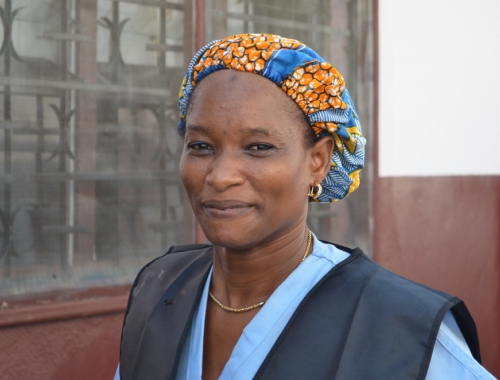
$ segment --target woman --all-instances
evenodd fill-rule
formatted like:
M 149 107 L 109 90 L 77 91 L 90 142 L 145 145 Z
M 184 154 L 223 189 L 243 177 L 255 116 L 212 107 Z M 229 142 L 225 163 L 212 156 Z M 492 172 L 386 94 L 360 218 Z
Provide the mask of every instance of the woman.
M 180 92 L 181 119 L 179 130 L 184 139 L 184 148 L 180 164 L 181 179 L 197 219 L 212 245 L 173 246 L 167 254 L 148 264 L 139 274 L 132 289 L 122 335 L 120 367 L 115 378 L 130 379 L 418 379 L 489 379 L 493 378 L 478 364 L 479 350 L 474 323 L 461 300 L 403 279 L 377 266 L 358 249 L 353 250 L 318 241 L 306 226 L 308 200 L 329 202 L 341 199 L 357 188 L 364 157 L 364 141 L 356 112 L 340 74 L 314 51 L 297 41 L 272 35 L 236 35 L 214 42 L 201 49 L 192 60 Z

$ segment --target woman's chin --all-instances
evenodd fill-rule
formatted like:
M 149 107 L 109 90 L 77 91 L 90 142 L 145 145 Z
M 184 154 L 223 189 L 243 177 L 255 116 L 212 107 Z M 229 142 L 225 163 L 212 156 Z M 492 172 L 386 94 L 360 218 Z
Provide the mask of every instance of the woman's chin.
M 211 229 L 206 229 L 202 227 L 209 242 L 216 246 L 235 251 L 242 251 L 254 246 L 258 241 L 258 234 L 254 234 L 247 230 L 241 230 L 235 226 L 225 228 Z M 240 231 L 247 231 L 247 233 L 242 232 Z
M 238 249 L 239 246 L 242 249 L 258 240 L 259 232 L 254 229 L 260 225 L 255 219 L 255 212 L 241 212 L 241 215 L 231 215 L 231 217 L 222 217 L 210 215 L 203 213 L 197 218 L 207 239 L 214 245 L 231 249 Z

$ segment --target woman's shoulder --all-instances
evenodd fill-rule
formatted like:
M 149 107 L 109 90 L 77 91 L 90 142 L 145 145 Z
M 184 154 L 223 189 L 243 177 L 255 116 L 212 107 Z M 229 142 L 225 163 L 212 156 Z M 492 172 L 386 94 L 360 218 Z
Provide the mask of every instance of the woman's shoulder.
M 322 240 L 323 244 L 334 246 L 338 250 L 343 251 L 346 255 L 345 259 L 340 262 L 332 272 L 338 271 L 352 280 L 363 283 L 363 292 L 368 292 L 375 291 L 379 292 L 382 290 L 389 291 L 388 293 L 384 292 L 379 294 L 387 294 L 393 296 L 395 292 L 407 297 L 410 294 L 416 296 L 420 296 L 425 298 L 432 294 L 439 298 L 444 298 L 449 299 L 454 297 L 445 293 L 409 279 L 391 271 L 373 260 L 359 248 L 349 248 Z
M 198 260 L 209 257 L 211 258 L 213 246 L 206 244 L 192 244 L 188 245 L 171 246 L 165 254 L 154 259 L 147 263 L 138 273 L 137 277 L 139 277 L 145 273 L 160 271 L 172 271 L 176 272 Z
M 212 262 L 212 245 L 193 244 L 193 245 L 172 246 L 164 255 L 156 258 L 145 265 L 138 273 L 131 289 L 129 300 L 129 304 L 139 298 L 147 302 L 156 297 L 161 297 L 165 290 L 171 287 L 172 284 L 185 281 L 189 274 L 193 275 L 196 272 L 204 273 Z
M 168 361 L 171 366 L 175 359 L 177 343 L 181 340 L 192 311 L 197 303 L 201 294 L 200 289 L 205 282 L 212 263 L 212 246 L 206 245 L 172 246 L 167 253 L 145 265 L 138 274 L 131 289 L 122 332 L 121 357 L 121 373 L 129 373 L 131 378 L 137 361 L 143 357 L 156 358 L 160 359 L 149 359 L 148 365 L 140 368 L 143 374 L 137 378 L 151 378 L 144 373 L 154 373 L 153 367 L 164 367 Z M 168 358 L 167 362 L 160 358 Z

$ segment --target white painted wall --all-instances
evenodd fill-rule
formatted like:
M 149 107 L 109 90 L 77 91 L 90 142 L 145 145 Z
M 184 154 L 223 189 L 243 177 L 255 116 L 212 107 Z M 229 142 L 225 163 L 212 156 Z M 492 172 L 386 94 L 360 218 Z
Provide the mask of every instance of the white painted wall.
M 405 176 L 492 175 L 500 175 L 500 0 L 379 0 L 379 84 L 379 174 L 384 177 Z

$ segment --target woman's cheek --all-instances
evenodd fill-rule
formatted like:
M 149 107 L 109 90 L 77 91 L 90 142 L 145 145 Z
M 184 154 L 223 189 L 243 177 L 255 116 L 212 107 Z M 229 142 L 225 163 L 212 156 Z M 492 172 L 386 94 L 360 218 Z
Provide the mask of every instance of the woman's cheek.
M 193 187 L 193 184 L 195 184 L 199 175 L 197 172 L 198 168 L 194 164 L 192 158 L 183 155 L 180 162 L 179 167 L 179 173 L 183 184 L 187 192 L 190 193 Z

